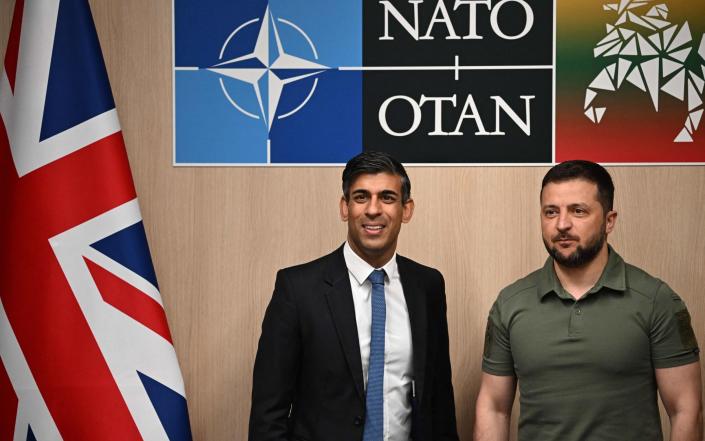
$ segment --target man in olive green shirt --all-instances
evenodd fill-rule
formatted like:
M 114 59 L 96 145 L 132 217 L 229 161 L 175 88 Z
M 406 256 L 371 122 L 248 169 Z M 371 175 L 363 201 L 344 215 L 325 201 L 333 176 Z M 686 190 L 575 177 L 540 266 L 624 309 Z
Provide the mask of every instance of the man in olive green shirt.
M 625 262 L 607 243 L 607 236 L 614 229 L 617 213 L 612 209 L 614 189 L 610 176 L 602 166 L 586 161 L 568 161 L 553 167 L 543 179 L 541 195 L 541 219 L 543 240 L 550 256 L 542 268 L 502 290 L 491 310 L 487 326 L 483 359 L 483 377 L 476 407 L 475 441 L 508 441 L 510 415 L 517 382 L 520 390 L 519 441 L 662 441 L 657 397 L 660 393 L 671 422 L 671 441 L 702 441 L 701 383 L 698 348 L 685 304 L 664 282 Z

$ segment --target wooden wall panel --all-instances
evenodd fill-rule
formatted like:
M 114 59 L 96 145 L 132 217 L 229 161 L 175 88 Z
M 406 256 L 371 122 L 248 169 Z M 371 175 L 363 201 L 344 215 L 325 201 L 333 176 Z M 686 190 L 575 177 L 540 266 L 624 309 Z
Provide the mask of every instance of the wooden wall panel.
M 172 168 L 171 81 L 171 2 L 167 0 L 91 0 L 91 4 L 117 104 L 158 278 L 186 385 L 195 440 L 246 440 L 251 374 L 262 315 L 271 294 L 276 269 L 319 257 L 344 241 L 345 225 L 337 218 L 341 168 Z M 540 240 L 538 197 L 540 181 L 547 168 L 521 167 L 475 168 L 409 167 L 417 208 L 413 221 L 402 229 L 399 252 L 440 269 L 446 275 L 451 349 L 461 440 L 471 439 L 474 401 L 479 385 L 481 352 L 487 313 L 500 288 L 540 266 L 547 255 Z M 619 212 L 617 228 L 610 241 L 624 258 L 667 281 L 688 303 L 700 343 L 705 343 L 705 195 L 705 167 L 611 167 L 617 188 L 616 207 Z M 13 1 L 0 0 L 0 55 L 4 55 Z

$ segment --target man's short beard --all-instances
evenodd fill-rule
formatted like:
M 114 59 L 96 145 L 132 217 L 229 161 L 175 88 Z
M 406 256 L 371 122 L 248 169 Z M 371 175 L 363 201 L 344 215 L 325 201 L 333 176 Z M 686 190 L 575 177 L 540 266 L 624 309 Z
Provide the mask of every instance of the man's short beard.
M 550 246 L 549 242 L 544 239 L 543 240 L 545 247 L 548 252 L 558 264 L 565 267 L 574 268 L 581 267 L 591 262 L 598 254 L 603 247 L 606 241 L 607 235 L 603 224 L 600 233 L 590 242 L 583 248 L 582 246 L 578 246 L 574 252 L 567 256 L 562 255 L 555 246 Z

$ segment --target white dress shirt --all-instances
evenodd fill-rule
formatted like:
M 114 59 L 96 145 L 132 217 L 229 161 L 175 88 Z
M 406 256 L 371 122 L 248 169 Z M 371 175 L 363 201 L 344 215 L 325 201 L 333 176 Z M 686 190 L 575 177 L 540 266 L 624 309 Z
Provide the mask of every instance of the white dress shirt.
M 367 384 L 371 334 L 371 282 L 366 279 L 376 269 L 383 269 L 385 273 L 385 295 L 386 307 L 384 383 L 383 390 L 384 422 L 383 437 L 384 441 L 408 441 L 411 428 L 411 407 L 409 396 L 411 392 L 413 375 L 411 328 L 406 303 L 397 266 L 396 252 L 389 262 L 380 268 L 374 268 L 357 255 L 346 242 L 343 250 L 353 296 L 365 388 Z

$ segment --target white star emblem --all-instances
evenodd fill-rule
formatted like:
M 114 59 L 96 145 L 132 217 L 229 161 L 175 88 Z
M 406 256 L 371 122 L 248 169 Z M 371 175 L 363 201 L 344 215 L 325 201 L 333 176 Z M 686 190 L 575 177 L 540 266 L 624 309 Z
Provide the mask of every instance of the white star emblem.
M 259 106 L 260 114 L 268 129 L 271 129 L 272 125 L 283 90 L 286 85 L 318 74 L 329 68 L 313 61 L 286 53 L 282 44 L 277 26 L 276 21 L 290 26 L 300 33 L 306 40 L 312 51 L 314 59 L 318 59 L 318 55 L 314 46 L 309 37 L 296 25 L 281 18 L 275 20 L 270 11 L 268 6 L 261 23 L 254 49 L 251 53 L 221 62 L 207 69 L 220 75 L 238 80 L 249 84 L 253 87 Z M 221 50 L 220 60 L 231 39 L 242 29 L 246 26 L 260 21 L 260 19 L 253 19 L 242 25 L 233 31 L 225 42 Z M 245 110 L 236 103 L 229 95 L 221 78 L 221 86 L 231 104 L 244 114 L 259 120 L 259 116 Z M 317 77 L 306 99 L 296 108 L 279 118 L 290 116 L 301 108 L 310 99 L 317 84 Z M 284 78 L 277 74 L 277 70 L 286 70 L 304 71 L 300 75 Z M 260 81 L 266 75 L 268 101 L 265 106 L 262 97 Z M 254 59 L 258 60 L 264 67 L 242 67 L 243 63 Z M 276 51 L 270 51 L 270 23 L 276 46 Z

